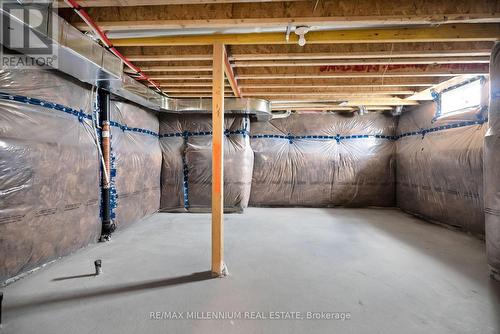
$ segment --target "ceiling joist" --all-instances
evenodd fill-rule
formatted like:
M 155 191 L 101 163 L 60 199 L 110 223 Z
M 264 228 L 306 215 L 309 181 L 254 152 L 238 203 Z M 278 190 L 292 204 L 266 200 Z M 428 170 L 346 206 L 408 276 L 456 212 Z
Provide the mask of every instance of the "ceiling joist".
M 306 35 L 307 44 L 315 44 L 358 43 L 389 43 L 414 42 L 442 42 L 465 41 L 497 41 L 500 37 L 500 24 L 458 24 L 454 25 L 444 25 L 433 27 L 407 28 L 369 29 L 343 30 L 313 31 Z M 114 46 L 155 46 L 178 45 L 210 45 L 216 43 L 221 43 L 229 45 L 262 44 L 297 44 L 299 36 L 292 34 L 287 42 L 284 33 L 249 33 L 247 34 L 219 34 L 201 35 L 146 37 L 115 39 L 111 40 Z
M 496 2 L 489 0 L 456 0 L 450 3 L 430 0 L 419 0 L 417 5 L 413 0 L 394 0 L 389 5 L 379 0 L 337 1 L 264 1 L 212 0 L 208 2 L 199 0 L 148 0 L 139 2 L 128 0 L 82 0 L 81 5 L 85 7 L 96 6 L 101 8 L 88 8 L 89 13 L 101 28 L 108 31 L 123 30 L 128 31 L 135 30 L 192 29 L 209 28 L 213 29 L 269 27 L 284 27 L 288 25 L 331 26 L 348 29 L 352 28 L 382 26 L 472 23 L 497 23 L 500 19 Z M 68 19 L 75 23 L 80 22 L 74 15 L 69 15 Z M 88 29 L 85 25 L 77 24 L 82 29 Z M 120 6 L 119 12 L 114 6 Z

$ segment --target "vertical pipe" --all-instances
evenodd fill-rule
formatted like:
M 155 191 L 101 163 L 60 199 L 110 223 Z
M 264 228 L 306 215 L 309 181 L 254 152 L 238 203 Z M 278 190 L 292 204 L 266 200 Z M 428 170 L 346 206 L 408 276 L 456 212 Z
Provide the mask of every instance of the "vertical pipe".
M 99 94 L 100 112 L 101 140 L 101 146 L 103 157 L 105 170 L 102 174 L 102 222 L 101 241 L 108 239 L 110 234 L 115 230 L 116 226 L 111 220 L 110 203 L 110 141 L 110 94 L 107 92 L 99 89 L 98 94 Z
M 213 130 L 212 145 L 212 264 L 211 269 L 213 276 L 225 276 L 225 271 L 223 253 L 224 246 L 223 243 L 223 204 L 224 200 L 223 191 L 223 155 L 224 149 L 223 145 L 224 127 L 224 45 L 216 42 L 213 46 L 213 69 L 212 92 L 212 126 Z

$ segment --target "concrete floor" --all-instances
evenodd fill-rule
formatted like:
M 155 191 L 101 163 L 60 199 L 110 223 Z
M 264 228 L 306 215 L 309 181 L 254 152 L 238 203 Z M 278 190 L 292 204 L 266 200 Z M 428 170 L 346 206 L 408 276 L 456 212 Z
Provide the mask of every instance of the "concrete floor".
M 489 280 L 483 243 L 465 234 L 426 223 L 394 209 L 375 209 L 250 208 L 244 214 L 226 215 L 226 247 L 225 254 L 230 276 L 223 279 L 209 279 L 210 247 L 210 220 L 207 214 L 157 214 L 115 235 L 110 243 L 93 245 L 4 288 L 4 321 L 2 333 L 276 333 L 500 333 L 500 285 Z M 350 312 L 350 320 L 172 320 L 151 320 L 149 312 L 241 312 L 241 318 L 271 316 L 268 312 L 297 311 L 307 318 L 307 312 Z M 103 274 L 93 278 L 93 260 L 103 259 Z M 264 314 L 245 314 L 252 311 Z

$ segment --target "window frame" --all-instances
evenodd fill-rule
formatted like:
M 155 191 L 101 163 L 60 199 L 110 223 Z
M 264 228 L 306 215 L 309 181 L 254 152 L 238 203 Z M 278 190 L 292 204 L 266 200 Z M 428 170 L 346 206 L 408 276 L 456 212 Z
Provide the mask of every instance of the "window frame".
M 440 93 L 433 92 L 434 97 L 437 104 L 436 112 L 434 118 L 435 119 L 442 117 L 446 117 L 469 112 L 472 112 L 483 109 L 484 105 L 483 96 L 485 87 L 486 79 L 484 76 L 478 76 L 471 78 L 460 83 L 449 87 L 439 92 Z M 448 112 L 444 114 L 442 112 L 442 94 L 464 86 L 471 83 L 476 81 L 480 81 L 481 89 L 480 95 L 481 94 L 480 104 L 476 106 L 466 107 L 454 111 Z

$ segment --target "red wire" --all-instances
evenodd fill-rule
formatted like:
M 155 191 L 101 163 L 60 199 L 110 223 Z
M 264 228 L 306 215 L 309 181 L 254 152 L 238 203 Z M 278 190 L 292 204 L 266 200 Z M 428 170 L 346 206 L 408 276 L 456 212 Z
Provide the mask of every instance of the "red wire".
M 130 61 L 121 53 L 113 46 L 111 42 L 106 35 L 97 25 L 90 17 L 86 11 L 74 0 L 66 0 L 70 5 L 75 12 L 98 34 L 100 39 L 111 52 L 116 56 L 122 60 L 125 64 L 139 75 L 138 80 L 145 80 L 152 84 L 160 93 L 161 91 L 156 82 L 155 82 L 142 72 L 142 70 Z

